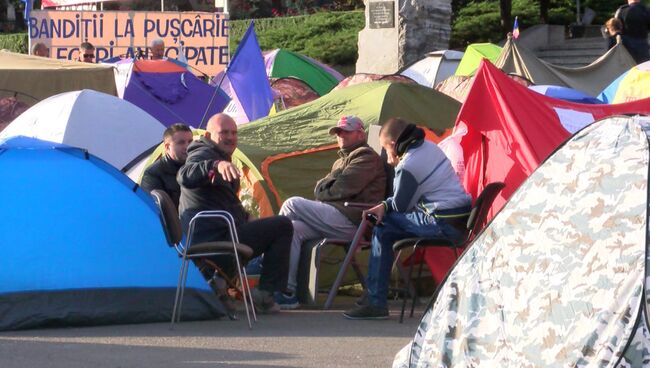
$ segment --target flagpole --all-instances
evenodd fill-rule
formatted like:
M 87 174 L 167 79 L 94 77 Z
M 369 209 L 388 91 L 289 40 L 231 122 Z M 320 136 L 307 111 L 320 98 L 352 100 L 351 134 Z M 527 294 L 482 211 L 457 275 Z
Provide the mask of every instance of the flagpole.
M 200 123 L 197 129 L 201 129 L 205 120 L 207 114 L 210 109 L 210 105 L 211 106 L 218 91 L 219 91 L 227 73 L 228 67 L 228 65 L 224 68 L 222 76 L 212 95 L 210 100 L 205 110 L 202 118 Z

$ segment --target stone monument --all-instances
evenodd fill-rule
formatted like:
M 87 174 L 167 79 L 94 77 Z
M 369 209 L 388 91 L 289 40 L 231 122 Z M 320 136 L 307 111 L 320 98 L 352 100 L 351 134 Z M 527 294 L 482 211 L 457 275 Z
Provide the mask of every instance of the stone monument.
M 364 29 L 359 33 L 358 48 L 359 55 L 356 66 L 356 73 L 393 74 L 403 67 L 424 57 L 427 52 L 448 49 L 451 30 L 451 0 L 364 0 L 366 25 Z

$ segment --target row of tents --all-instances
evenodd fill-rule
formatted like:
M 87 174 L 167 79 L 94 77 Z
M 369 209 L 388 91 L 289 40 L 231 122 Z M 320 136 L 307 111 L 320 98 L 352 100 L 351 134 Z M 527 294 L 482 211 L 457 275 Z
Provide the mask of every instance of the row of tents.
M 163 152 L 158 143 L 165 126 L 174 122 L 150 111 L 145 102 L 134 103 L 126 97 L 131 87 L 134 96 L 177 118 L 184 116 L 197 128 L 207 111 L 203 108 L 180 108 L 185 102 L 203 105 L 209 95 L 217 111 L 227 108 L 229 96 L 202 82 L 177 64 L 138 60 L 121 62 L 114 66 L 91 66 L 90 71 L 117 70 L 118 85 L 114 91 L 83 90 L 46 98 L 24 113 L 0 133 L 0 138 L 8 139 L 0 148 L 0 168 L 17 172 L 5 180 L 2 204 L 10 208 L 42 208 L 27 215 L 15 216 L 7 209 L 2 234 L 11 234 L 6 244 L 24 244 L 25 252 L 17 255 L 18 264 L 34 266 L 21 274 L 12 268 L 0 277 L 5 288 L 0 290 L 0 300 L 11 300 L 2 304 L 0 330 L 58 324 L 133 323 L 145 310 L 121 308 L 130 302 L 128 291 L 157 290 L 164 296 L 172 292 L 173 281 L 157 282 L 158 272 L 175 276 L 179 265 L 165 249 L 165 242 L 152 201 L 133 183 L 138 181 L 143 169 Z M 343 114 L 359 115 L 366 124 L 380 124 L 390 116 L 400 116 L 439 133 L 437 138 L 447 135 L 459 141 L 465 154 L 465 186 L 475 197 L 488 182 L 505 181 L 508 187 L 495 202 L 491 214 L 497 213 L 538 165 L 571 135 L 596 120 L 616 114 L 650 114 L 650 102 L 637 95 L 638 101 L 621 104 L 578 104 L 541 95 L 513 81 L 501 70 L 487 61 L 480 61 L 463 103 L 431 88 L 412 82 L 413 77 L 365 76 L 341 86 L 342 79 L 315 78 L 331 88 L 321 96 L 315 87 L 294 75 L 276 74 L 277 80 L 287 79 L 308 85 L 316 97 L 309 102 L 240 126 L 240 150 L 235 157 L 245 173 L 244 194 L 253 211 L 263 216 L 275 213 L 284 199 L 295 194 L 310 197 L 314 182 L 328 171 L 336 156 L 336 148 L 326 130 Z M 601 90 L 611 82 L 601 80 L 607 68 L 628 71 L 624 49 L 615 48 L 588 68 L 598 74 L 579 73 L 578 82 L 597 78 L 591 91 Z M 91 277 L 87 261 L 118 263 L 119 257 L 129 257 L 124 263 L 148 264 L 144 257 L 160 257 L 152 270 L 136 271 L 128 282 L 121 279 L 122 269 L 101 264 L 99 276 Z M 197 273 L 193 275 L 196 309 L 188 308 L 189 318 L 210 318 L 220 314 L 221 308 L 204 301 L 209 292 Z M 73 169 L 56 169 L 65 165 L 49 156 L 82 159 L 101 169 L 94 180 L 85 180 Z M 425 256 L 436 280 L 441 283 L 453 262 L 453 254 L 440 250 Z M 111 257 L 99 257 L 104 250 L 85 250 L 95 247 L 94 234 L 113 233 Z M 32 295 L 61 299 L 66 308 L 49 310 L 44 304 L 27 305 Z M 94 298 L 113 301 L 106 310 L 89 303 L 69 303 L 69 294 L 81 299 L 86 291 Z M 154 309 L 139 321 L 166 320 L 171 297 L 158 309 Z M 62 230 L 39 237 L 25 231 L 34 222 L 34 216 L 45 230 L 55 225 Z M 42 178 L 59 173 L 61 189 L 51 188 Z M 307 60 L 278 52 L 270 68 L 284 57 L 302 64 Z M 499 54 L 500 59 L 504 51 L 523 54 L 512 39 Z M 91 183 L 109 178 L 115 187 L 108 191 Z M 80 186 L 68 182 L 79 182 L 86 191 L 98 193 L 96 197 L 80 197 Z M 144 218 L 148 225 L 135 221 L 122 210 Z M 119 199 L 110 193 L 117 189 L 131 193 Z M 144 229 L 153 235 L 153 241 L 136 235 Z M 31 262 L 26 258 L 40 251 L 43 256 Z M 13 137 L 26 135 L 55 143 Z M 109 209 L 94 205 L 98 202 L 112 202 Z M 50 258 L 61 249 L 62 258 Z M 606 68 L 612 58 L 620 62 Z M 56 282 L 78 277 L 80 281 Z M 102 212 L 111 215 L 101 222 Z M 136 205 L 149 210 L 131 210 Z
M 481 59 L 487 59 L 505 72 L 521 76 L 537 85 L 543 85 L 537 90 L 555 97 L 579 98 L 583 101 L 613 103 L 628 101 L 646 93 L 647 67 L 633 68 L 634 62 L 622 45 L 617 45 L 600 59 L 585 68 L 572 69 L 553 66 L 537 58 L 531 51 L 518 45 L 510 38 L 503 47 L 492 44 L 472 44 L 463 52 L 446 50 L 431 53 L 392 76 L 360 74 L 345 78 L 331 67 L 305 56 L 283 49 L 278 49 L 264 53 L 264 64 L 276 97 L 275 112 L 300 105 L 323 96 L 332 90 L 374 80 L 392 80 L 415 83 L 438 90 L 463 102 L 472 83 L 473 77 Z M 247 123 L 248 119 L 232 90 L 228 78 L 218 74 L 211 81 L 211 87 L 174 59 L 162 62 L 126 59 L 100 65 L 77 63 L 32 57 L 1 50 L 0 55 L 0 78 L 3 88 L 0 92 L 0 130 L 28 107 L 45 98 L 62 92 L 86 89 L 91 89 L 118 96 L 140 107 L 166 125 L 181 122 L 199 128 L 212 113 L 225 111 L 234 116 L 238 123 Z

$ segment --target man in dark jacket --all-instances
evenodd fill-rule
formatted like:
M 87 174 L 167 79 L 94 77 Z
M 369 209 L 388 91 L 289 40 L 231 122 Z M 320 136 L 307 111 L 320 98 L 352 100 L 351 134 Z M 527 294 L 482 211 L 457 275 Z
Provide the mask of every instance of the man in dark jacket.
M 170 126 L 164 131 L 163 140 L 165 151 L 162 157 L 149 166 L 144 172 L 141 183 L 141 187 L 145 190 L 149 192 L 155 189 L 162 190 L 168 194 L 178 209 L 180 194 L 180 186 L 176 180 L 176 176 L 179 170 L 186 160 L 187 156 L 187 149 L 193 138 L 191 129 L 187 125 L 178 123 Z
M 385 198 L 387 180 L 384 164 L 379 156 L 366 142 L 366 136 L 362 120 L 354 116 L 344 116 L 338 122 L 336 126 L 330 129 L 329 133 L 337 137 L 339 159 L 333 164 L 331 172 L 317 183 L 314 192 L 316 201 L 298 197 L 292 197 L 286 200 L 279 213 L 291 218 L 294 228 L 294 233 L 291 249 L 287 290 L 283 293 L 276 294 L 276 300 L 282 309 L 291 309 L 299 306 L 295 293 L 299 260 L 302 244 L 307 240 L 326 237 L 351 239 L 361 221 L 362 210 L 344 206 L 345 201 L 353 202 L 378 203 Z
M 628 0 L 628 4 L 618 8 L 615 14 L 615 18 L 618 18 L 623 24 L 622 40 L 623 44 L 638 64 L 642 63 L 650 59 L 650 47 L 648 43 L 648 31 L 650 27 L 650 13 L 646 7 L 642 4 L 640 0 Z
M 242 205 L 237 195 L 240 187 L 240 172 L 231 161 L 231 157 L 237 146 L 237 125 L 231 117 L 225 114 L 217 114 L 208 121 L 206 135 L 189 145 L 186 163 L 179 171 L 177 178 L 181 188 L 180 204 L 181 220 L 185 231 L 188 231 L 190 221 L 198 212 L 206 210 L 224 210 L 229 212 L 234 219 L 240 242 L 254 249 L 254 257 L 264 254 L 262 271 L 258 288 L 253 290 L 253 298 L 258 309 L 262 312 L 274 312 L 279 310 L 279 306 L 274 302 L 273 293 L 286 287 L 289 249 L 293 233 L 291 222 L 287 217 L 277 216 L 249 221 L 249 216 Z M 197 222 L 193 236 L 193 242 L 230 240 L 230 236 L 225 222 L 215 219 L 207 219 Z M 224 260 L 215 260 L 221 264 Z

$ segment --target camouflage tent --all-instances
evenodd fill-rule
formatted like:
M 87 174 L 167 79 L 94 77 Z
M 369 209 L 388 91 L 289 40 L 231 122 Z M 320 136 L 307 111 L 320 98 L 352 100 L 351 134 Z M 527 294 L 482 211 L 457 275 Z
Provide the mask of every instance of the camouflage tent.
M 639 117 L 612 117 L 586 127 L 567 141 L 532 174 L 462 256 L 439 289 L 423 318 L 413 341 L 397 355 L 394 367 L 646 367 L 650 358 L 650 336 L 648 332 L 647 240 L 648 236 L 648 183 L 650 120 Z

